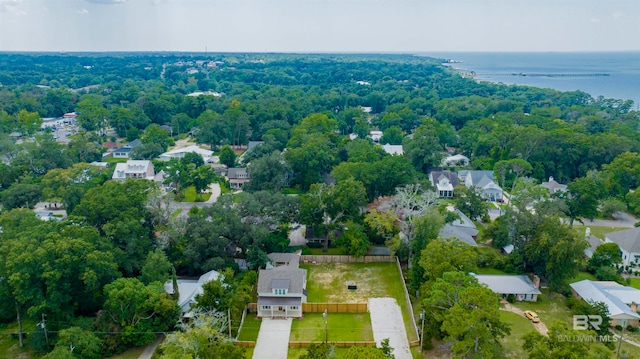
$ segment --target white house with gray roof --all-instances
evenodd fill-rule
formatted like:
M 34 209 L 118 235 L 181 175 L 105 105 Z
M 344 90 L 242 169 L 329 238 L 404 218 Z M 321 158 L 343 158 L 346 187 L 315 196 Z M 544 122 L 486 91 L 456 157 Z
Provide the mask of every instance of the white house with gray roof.
M 622 265 L 626 266 L 640 264 L 640 227 L 634 228 L 605 234 L 605 243 L 608 243 L 612 242 L 618 244 L 622 260 Z
M 178 279 L 177 282 L 179 294 L 178 304 L 182 311 L 183 317 L 191 317 L 190 309 L 192 305 L 196 303 L 195 297 L 199 294 L 203 294 L 203 287 L 207 282 L 221 278 L 220 273 L 214 270 L 212 270 L 200 276 L 198 280 L 192 279 Z M 174 293 L 173 283 L 171 280 L 164 283 L 165 290 L 169 295 Z
M 460 217 L 454 221 L 443 226 L 439 233 L 439 237 L 444 238 L 456 238 L 472 246 L 477 246 L 476 240 L 479 231 L 477 229 L 475 223 L 459 210 L 448 208 L 448 210 L 453 211 Z
M 297 318 L 302 317 L 302 304 L 307 301 L 306 281 L 307 271 L 298 267 L 299 263 L 299 254 L 271 253 L 268 257 L 276 264 L 283 264 L 278 266 L 267 269 L 263 269 L 259 271 L 258 280 L 258 300 L 257 305 L 258 317 L 266 317 Z M 298 256 L 297 260 L 291 256 Z
M 541 294 L 540 289 L 539 291 L 540 280 L 538 276 L 534 276 L 534 282 L 525 275 L 480 275 L 478 274 L 473 276 L 475 276 L 480 284 L 484 284 L 490 289 L 501 296 L 501 298 L 506 299 L 509 295 L 513 295 L 517 301 L 537 301 L 537 295 Z
M 503 198 L 503 190 L 495 181 L 494 175 L 493 171 L 481 170 L 463 170 L 458 172 L 458 176 L 460 183 L 463 183 L 467 187 L 471 187 L 473 186 L 481 189 L 481 198 L 494 202 Z
M 577 282 L 570 284 L 572 293 L 576 298 L 584 300 L 591 304 L 598 302 L 602 302 L 607 306 L 612 325 L 620 325 L 624 327 L 628 325 L 637 327 L 639 322 L 640 316 L 637 312 L 637 304 L 640 303 L 640 290 L 632 287 L 623 286 L 616 282 L 610 281 L 599 281 L 584 280 Z

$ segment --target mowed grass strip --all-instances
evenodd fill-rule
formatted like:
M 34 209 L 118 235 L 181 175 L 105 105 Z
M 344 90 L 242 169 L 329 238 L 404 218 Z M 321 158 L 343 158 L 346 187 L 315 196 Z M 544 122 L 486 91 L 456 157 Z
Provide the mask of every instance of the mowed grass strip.
M 510 335 L 502 339 L 501 342 L 504 349 L 505 356 L 508 358 L 525 358 L 527 355 L 523 348 L 524 341 L 523 336 L 531 332 L 535 332 L 536 330 L 528 319 L 515 313 L 504 311 L 500 311 L 500 317 L 502 321 L 510 327 L 511 331 Z
M 342 341 L 373 341 L 373 335 L 369 313 L 328 313 L 327 318 L 327 330 L 329 342 Z M 321 313 L 306 313 L 303 319 L 297 319 L 293 321 L 289 341 L 301 341 L 324 342 L 325 338 L 325 323 Z
M 256 341 L 258 336 L 259 330 L 262 322 L 260 319 L 256 319 L 256 314 L 254 313 L 246 316 L 240 332 L 238 336 L 238 341 Z
M 401 309 L 409 341 L 418 340 L 417 335 L 413 327 L 412 314 L 407 303 L 402 282 L 401 274 L 395 262 L 382 262 L 380 263 L 336 263 L 306 264 L 300 266 L 308 271 L 307 280 L 308 302 L 325 303 L 366 303 L 369 298 L 377 298 L 388 297 L 395 298 Z M 355 284 L 357 289 L 352 291 L 347 288 L 347 282 Z

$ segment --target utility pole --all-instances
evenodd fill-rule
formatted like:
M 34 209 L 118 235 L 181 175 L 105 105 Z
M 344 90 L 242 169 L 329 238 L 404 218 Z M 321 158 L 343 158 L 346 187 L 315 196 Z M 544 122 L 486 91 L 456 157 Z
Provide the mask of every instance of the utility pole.
M 41 328 L 43 329 L 46 343 L 47 345 L 47 347 L 49 347 L 48 334 L 47 335 L 46 324 L 46 314 L 44 313 L 42 313 L 42 317 Z
M 623 324 L 622 329 L 620 335 L 620 341 L 618 347 L 616 358 L 617 359 L 621 358 L 620 357 L 621 346 L 622 344 L 623 338 L 623 334 L 625 327 Z
M 323 318 L 325 323 L 325 344 L 329 343 L 328 342 L 328 321 L 327 317 L 328 317 L 327 313 L 327 309 L 326 307 L 322 315 Z
M 422 353 L 423 346 L 424 328 L 425 315 L 425 311 L 423 308 L 420 314 L 420 318 L 422 322 L 421 325 L 420 343 L 420 347 Z
M 231 321 L 230 312 L 230 308 L 228 308 L 228 328 L 229 334 L 229 338 L 230 340 L 232 336 L 231 327 Z

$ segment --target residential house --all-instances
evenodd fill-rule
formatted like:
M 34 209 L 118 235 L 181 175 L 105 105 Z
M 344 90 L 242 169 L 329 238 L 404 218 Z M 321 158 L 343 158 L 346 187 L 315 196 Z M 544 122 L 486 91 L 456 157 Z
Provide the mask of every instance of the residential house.
M 200 276 L 198 280 L 181 279 L 177 279 L 178 290 L 179 294 L 178 304 L 181 308 L 183 317 L 191 317 L 190 309 L 192 305 L 196 303 L 195 297 L 199 294 L 203 294 L 203 285 L 210 281 L 217 280 L 221 277 L 220 273 L 214 270 L 212 270 Z M 164 285 L 165 291 L 170 294 L 174 294 L 173 281 L 169 280 Z
M 172 159 L 180 159 L 184 157 L 188 153 L 195 153 L 200 155 L 205 163 L 212 163 L 218 158 L 215 156 L 213 156 L 213 151 L 201 148 L 197 145 L 193 145 L 187 147 L 177 148 L 162 154 L 158 157 L 159 160 L 168 161 Z
M 495 183 L 495 180 L 493 171 L 481 170 L 463 170 L 458 172 L 459 181 L 467 187 L 476 187 L 480 189 L 482 198 L 493 202 L 502 200 L 503 196 L 503 189 Z
M 250 181 L 250 176 L 246 168 L 229 168 L 227 171 L 227 178 L 230 184 L 230 188 L 236 190 L 241 190 L 244 184 Z
M 429 175 L 429 179 L 436 189 L 439 197 L 451 198 L 454 194 L 453 192 L 455 187 L 458 185 L 458 178 L 457 173 L 451 171 L 441 170 L 437 170 L 435 171 L 431 171 Z
M 640 264 L 640 226 L 635 228 L 629 229 L 605 234 L 605 243 L 613 242 L 619 245 L 622 261 L 622 265 L 627 266 Z
M 546 188 L 549 189 L 550 193 L 553 194 L 565 192 L 567 192 L 567 185 L 558 183 L 552 176 L 550 176 L 548 182 L 543 182 L 542 181 L 541 186 Z
M 130 142 L 117 149 L 112 150 L 113 156 L 115 158 L 129 158 L 130 153 L 133 149 L 141 144 L 140 140 L 136 138 L 136 140 Z
M 616 282 L 610 281 L 599 281 L 583 280 L 578 282 L 572 283 L 570 285 L 572 293 L 576 298 L 584 300 L 591 304 L 598 302 L 604 303 L 607 307 L 612 326 L 618 325 L 625 327 L 629 325 L 637 328 L 640 318 L 637 312 L 637 304 L 640 303 L 640 290 L 632 287 L 623 286 Z
M 391 145 L 387 143 L 387 144 L 381 146 L 386 153 L 392 155 L 398 155 L 402 156 L 404 152 L 403 151 L 403 146 L 401 145 Z
M 283 264 L 269 269 L 260 269 L 258 279 L 258 297 L 257 306 L 258 310 L 257 317 L 272 317 L 297 318 L 302 317 L 302 304 L 307 301 L 306 281 L 307 270 L 299 268 L 299 254 L 273 253 L 269 255 L 276 264 Z M 298 256 L 297 260 L 292 256 Z
M 537 301 L 537 296 L 541 293 L 539 289 L 540 283 L 540 278 L 534 274 L 533 281 L 526 275 L 480 275 L 475 275 L 479 283 L 483 284 L 496 293 L 503 299 L 507 299 L 510 294 L 518 301 Z
M 469 166 L 470 161 L 468 157 L 465 156 L 460 154 L 455 154 L 457 155 L 448 156 L 443 159 L 441 163 L 442 168 L 443 167 L 465 167 Z
M 141 178 L 151 180 L 155 180 L 155 174 L 154 167 L 151 161 L 145 160 L 129 160 L 124 163 L 117 163 L 113 174 L 112 179 L 117 180 L 124 180 L 130 178 Z
M 478 231 L 474 222 L 460 211 L 456 209 L 454 210 L 459 217 L 460 218 L 443 226 L 439 233 L 439 237 L 444 238 L 456 238 L 472 246 L 477 246 L 476 240 L 477 240 Z M 453 210 L 450 206 L 449 210 Z
M 379 143 L 383 135 L 383 132 L 378 130 L 371 130 L 369 135 L 368 137 L 375 143 Z

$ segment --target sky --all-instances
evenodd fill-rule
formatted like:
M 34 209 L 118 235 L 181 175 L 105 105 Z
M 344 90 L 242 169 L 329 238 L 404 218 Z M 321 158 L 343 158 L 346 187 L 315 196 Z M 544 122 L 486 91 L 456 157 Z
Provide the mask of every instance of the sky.
M 246 52 L 411 52 L 496 51 L 640 51 L 640 0 L 0 0 L 0 51 L 171 51 Z

